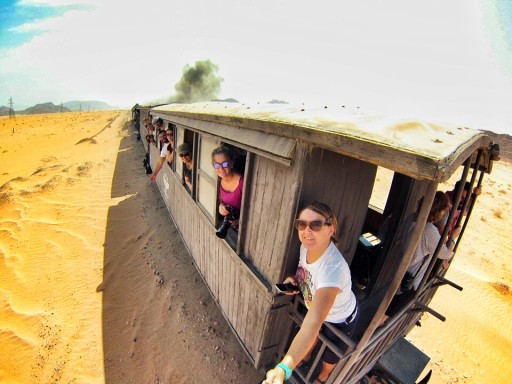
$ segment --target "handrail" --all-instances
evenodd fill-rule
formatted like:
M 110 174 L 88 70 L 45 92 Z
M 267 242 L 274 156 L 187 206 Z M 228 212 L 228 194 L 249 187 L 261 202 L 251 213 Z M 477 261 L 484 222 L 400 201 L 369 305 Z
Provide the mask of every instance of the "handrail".
M 357 362 L 360 355 L 380 323 L 381 319 L 394 296 L 407 269 L 413 256 L 415 250 L 424 228 L 424 225 L 416 225 L 412 231 L 402 259 L 395 273 L 395 275 L 386 292 L 373 318 L 361 338 L 353 353 L 333 383 L 341 384 L 351 369 L 351 366 Z M 425 197 L 417 218 L 417 223 L 425 223 L 438 185 L 437 183 L 430 183 L 426 192 Z
M 446 284 L 449 285 L 458 290 L 461 291 L 463 290 L 463 287 L 449 280 L 444 277 L 437 274 L 436 276 L 435 274 L 435 278 L 439 280 L 440 282 L 432 284 L 432 287 L 438 288 L 436 287 L 444 285 Z
M 446 317 L 424 304 L 418 301 L 414 301 L 417 307 L 410 310 L 414 312 L 420 312 L 418 311 L 424 312 L 428 312 L 443 322 L 446 321 Z
M 318 335 L 319 342 L 321 343 L 314 359 L 306 374 L 304 374 L 299 370 L 295 370 L 293 374 L 300 377 L 304 382 L 309 383 L 311 378 L 314 373 L 316 368 L 320 362 L 321 357 L 324 351 L 327 347 L 340 358 L 340 359 L 338 364 L 342 364 L 354 353 L 355 343 L 351 338 L 335 327 L 325 321 L 323 324 L 325 326 L 343 341 L 347 348 L 344 352 L 335 344 L 325 336 L 321 329 Z M 305 316 L 298 311 L 298 305 L 300 304 L 305 307 L 304 299 L 300 295 L 296 295 L 294 299 L 294 304 L 291 309 L 289 314 L 293 322 L 300 326 L 302 325 Z

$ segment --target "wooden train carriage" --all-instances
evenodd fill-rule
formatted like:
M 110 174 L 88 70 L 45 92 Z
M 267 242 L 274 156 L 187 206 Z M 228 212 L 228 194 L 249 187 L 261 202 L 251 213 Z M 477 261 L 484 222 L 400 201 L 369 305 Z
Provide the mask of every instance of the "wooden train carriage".
M 438 286 L 448 282 L 433 259 L 415 299 L 395 318 L 384 327 L 377 328 L 380 319 L 397 289 L 420 238 L 432 200 L 440 182 L 447 180 L 455 173 L 464 181 L 469 179 L 472 187 L 481 184 L 484 172 L 490 171 L 498 150 L 488 136 L 481 132 L 463 127 L 438 125 L 417 121 L 364 115 L 357 109 L 321 107 L 317 108 L 212 102 L 192 104 L 174 104 L 141 109 L 141 122 L 149 113 L 174 131 L 176 146 L 186 141 L 192 148 L 194 162 L 192 188 L 188 190 L 183 181 L 183 164 L 179 156 L 159 173 L 157 182 L 167 206 L 197 267 L 226 318 L 257 368 L 273 365 L 287 348 L 296 325 L 300 326 L 302 318 L 299 298 L 292 305 L 290 297 L 276 295 L 273 284 L 294 273 L 298 260 L 299 241 L 293 229 L 293 222 L 299 208 L 305 203 L 317 200 L 329 204 L 337 215 L 339 248 L 350 266 L 363 313 L 355 341 L 347 340 L 348 349 L 329 379 L 330 383 L 355 383 L 376 364 L 414 325 L 425 310 L 440 316 L 427 306 Z M 245 177 L 239 232 L 230 230 L 226 239 L 217 238 L 218 179 L 211 165 L 211 151 L 221 144 L 228 145 L 239 155 L 237 165 Z M 366 233 L 377 234 L 384 219 L 389 216 L 395 218 L 385 243 L 368 243 L 361 235 Z M 377 192 L 376 182 L 378 173 L 384 170 L 391 174 L 390 183 L 384 190 L 382 207 L 376 207 L 371 203 Z M 313 366 L 308 373 L 295 372 L 292 381 L 310 382 Z M 406 239 L 408 221 L 416 212 L 418 225 Z M 159 159 L 159 149 L 149 146 L 153 167 Z M 146 133 L 145 128 L 140 126 L 142 138 Z M 417 211 L 418 203 L 423 199 L 421 210 Z M 460 200 L 461 189 L 455 195 Z

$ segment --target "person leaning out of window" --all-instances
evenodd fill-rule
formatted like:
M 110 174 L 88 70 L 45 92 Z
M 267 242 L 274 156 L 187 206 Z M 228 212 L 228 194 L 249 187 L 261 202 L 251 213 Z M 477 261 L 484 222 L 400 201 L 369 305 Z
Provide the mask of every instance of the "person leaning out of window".
M 183 171 L 184 181 L 190 193 L 192 189 L 192 175 L 193 167 L 192 150 L 188 143 L 183 143 L 178 146 L 177 151 L 176 151 L 183 163 Z
M 235 231 L 238 230 L 238 222 L 241 206 L 244 180 L 242 175 L 234 169 L 234 162 L 229 148 L 225 146 L 221 146 L 212 151 L 212 164 L 217 175 L 220 179 L 219 188 L 219 196 L 220 202 L 218 211 Z M 226 233 L 223 231 L 217 233 L 218 237 L 224 238 Z

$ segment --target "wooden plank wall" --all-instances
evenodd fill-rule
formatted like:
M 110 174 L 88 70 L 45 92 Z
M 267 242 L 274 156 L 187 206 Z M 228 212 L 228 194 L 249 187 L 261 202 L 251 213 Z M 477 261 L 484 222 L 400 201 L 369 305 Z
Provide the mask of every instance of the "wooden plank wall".
M 148 147 L 149 143 L 146 141 L 145 137 L 148 133 L 147 129 L 141 123 L 140 130 L 141 140 L 146 153 L 148 151 Z
M 346 260 L 350 265 L 357 246 L 358 240 L 362 230 L 377 170 L 377 166 L 320 148 L 314 148 L 306 159 L 300 204 L 302 206 L 313 201 L 323 202 L 329 205 L 337 217 L 338 221 L 337 238 L 339 242 L 338 247 Z M 292 244 L 292 252 L 298 252 L 299 248 L 298 239 L 296 235 Z
M 158 176 L 157 183 L 166 205 L 173 218 L 196 265 L 221 310 L 250 356 L 257 364 L 263 336 L 263 331 L 268 320 L 268 314 L 273 302 L 273 295 L 267 288 L 254 274 L 238 255 L 234 252 L 224 240 L 218 239 L 215 235 L 215 229 L 172 171 L 165 164 Z M 159 153 L 155 148 L 151 148 L 152 166 L 158 161 Z
M 139 128 L 141 137 L 141 141 L 143 145 L 146 152 L 148 151 L 148 144 L 145 138 L 145 137 L 148 133 L 148 131 L 146 128 L 143 123 L 143 119 L 147 117 L 148 111 L 147 109 L 141 109 L 140 111 L 139 124 Z
M 290 233 L 292 229 L 296 210 L 298 194 L 300 188 L 301 150 L 298 145 L 294 165 L 290 166 L 283 165 L 261 156 L 254 156 L 252 167 L 251 184 L 247 185 L 250 202 L 244 214 L 247 218 L 246 232 L 243 244 L 243 254 L 248 260 L 269 283 L 273 284 L 281 281 L 286 260 Z

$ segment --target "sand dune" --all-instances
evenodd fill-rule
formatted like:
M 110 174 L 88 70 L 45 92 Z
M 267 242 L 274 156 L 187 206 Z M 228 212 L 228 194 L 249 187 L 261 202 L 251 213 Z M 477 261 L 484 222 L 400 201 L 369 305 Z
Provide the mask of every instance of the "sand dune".
M 99 151 L 85 147 L 77 148 L 74 144 L 79 137 L 87 137 L 120 118 L 121 112 L 36 116 L 19 118 L 5 130 L 5 119 L 2 130 L 2 164 L 8 164 L 3 173 L 0 191 L 1 229 L 1 294 L 7 314 L 11 320 L 7 325 L 2 321 L 2 343 L 22 344 L 23 354 L 11 353 L 19 349 L 2 348 L 2 381 L 19 383 L 78 380 L 82 382 L 103 377 L 102 361 L 96 357 L 102 355 L 101 328 L 94 317 L 101 309 L 101 296 L 91 294 L 102 279 L 102 241 L 104 237 L 105 217 L 110 203 L 110 186 L 115 157 L 119 142 L 122 124 L 116 123 L 115 134 L 106 131 L 101 139 L 105 143 Z M 80 368 L 69 369 L 69 365 L 77 367 L 80 360 L 89 361 Z
M 2 383 L 41 383 L 52 382 L 101 383 L 210 382 L 211 368 L 215 367 L 238 382 L 244 377 L 260 377 L 245 360 L 245 356 L 213 303 L 189 259 L 156 192 L 141 167 L 142 149 L 133 136 L 128 113 L 115 111 L 26 116 L 0 120 L 2 139 L 0 154 L 3 167 L 0 180 L 0 377 Z M 207 355 L 205 346 L 193 340 L 217 336 Z M 190 371 L 187 367 L 190 361 L 203 361 L 210 359 L 208 366 Z M 169 255 L 182 262 L 182 275 L 172 279 L 179 263 L 169 264 Z M 213 365 L 218 354 L 225 364 Z M 184 282 L 179 278 L 190 278 L 192 283 Z
M 150 184 L 142 166 L 143 148 L 135 137 L 128 112 L 109 111 L 37 115 L 0 119 L 0 161 L 2 165 L 0 177 L 0 383 L 257 383 L 263 375 L 253 369 L 192 264 L 154 184 Z M 430 305 L 448 318 L 445 324 L 427 314 L 422 320 L 423 326 L 414 330 L 409 337 L 432 358 L 428 368 L 435 370 L 431 383 L 473 383 L 508 382 L 512 374 L 512 323 L 509 319 L 512 305 L 509 229 L 512 192 L 512 166 L 498 162 L 478 201 L 473 218 L 447 277 L 465 288 L 462 292 L 444 286 Z

